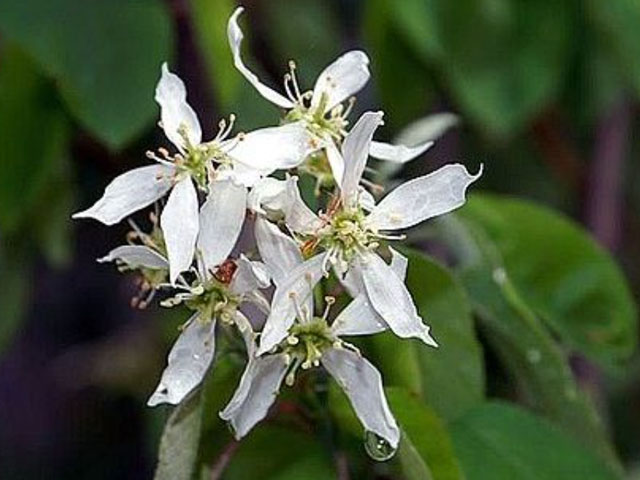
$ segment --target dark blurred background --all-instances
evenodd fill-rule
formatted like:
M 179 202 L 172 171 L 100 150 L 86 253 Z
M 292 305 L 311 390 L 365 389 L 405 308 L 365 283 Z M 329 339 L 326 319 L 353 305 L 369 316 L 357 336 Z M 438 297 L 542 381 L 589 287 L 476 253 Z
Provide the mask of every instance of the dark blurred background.
M 159 434 L 169 410 L 145 408 L 145 401 L 162 371 L 168 346 L 180 321 L 155 308 L 139 312 L 128 305 L 136 285 L 112 267 L 94 261 L 122 241 L 127 226 L 108 228 L 90 221 L 71 222 L 71 213 L 92 204 L 112 177 L 145 162 L 144 151 L 169 144 L 155 125 L 159 113 L 152 94 L 164 60 L 185 79 L 191 102 L 209 133 L 221 117 L 237 113 L 239 130 L 278 123 L 279 112 L 257 95 L 233 68 L 226 40 L 226 20 L 236 4 L 230 0 L 89 0 L 1 0 L 0 15 L 0 479 L 146 479 L 152 476 Z M 296 59 L 302 85 L 309 89 L 320 70 L 346 49 L 364 48 L 370 56 L 373 79 L 358 97 L 357 110 L 383 108 L 387 122 L 380 135 L 390 140 L 410 122 L 441 110 L 460 114 L 463 123 L 445 135 L 432 150 L 399 173 L 409 177 L 454 160 L 486 165 L 480 189 L 533 199 L 561 210 L 586 226 L 600 243 L 616 254 L 637 296 L 640 292 L 640 172 L 638 160 L 638 96 L 640 92 L 640 3 L 633 0 L 455 0 L 247 0 L 241 23 L 246 33 L 245 58 L 266 83 L 280 86 L 289 59 Z M 640 362 L 637 357 L 626 371 L 602 372 L 586 362 L 576 361 L 575 372 L 599 402 L 622 457 L 631 470 L 640 462 Z

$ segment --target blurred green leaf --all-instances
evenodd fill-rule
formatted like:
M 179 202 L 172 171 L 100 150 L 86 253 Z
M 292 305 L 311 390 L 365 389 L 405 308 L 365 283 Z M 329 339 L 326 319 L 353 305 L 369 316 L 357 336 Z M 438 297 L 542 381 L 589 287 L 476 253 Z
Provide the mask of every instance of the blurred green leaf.
M 4 0 L 0 5 L 0 30 L 5 37 L 19 44 L 55 82 L 69 109 L 82 125 L 111 148 L 120 148 L 137 137 L 157 117 L 157 107 L 152 100 L 155 84 L 159 76 L 161 63 L 169 59 L 171 50 L 171 24 L 163 2 L 152 0 L 127 1 L 101 0 L 82 2 L 71 0 L 36 0 L 29 2 L 18 0 Z M 39 134 L 46 130 L 38 128 Z
M 475 480 L 560 480 L 614 480 L 620 478 L 605 465 L 573 440 L 569 438 L 550 424 L 516 407 L 498 403 L 488 403 L 469 412 L 452 424 L 452 433 L 455 449 L 458 454 L 467 478 Z
M 603 364 L 613 364 L 628 359 L 635 349 L 637 341 L 637 314 L 635 305 L 624 277 L 610 254 L 601 247 L 584 231 L 574 223 L 557 213 L 542 207 L 523 201 L 495 196 L 474 196 L 460 213 L 460 218 L 480 226 L 495 245 L 509 278 L 526 304 L 550 326 L 570 348 L 578 351 Z
M 393 131 L 418 118 L 423 116 L 434 94 L 434 87 L 429 71 L 407 44 L 405 39 L 399 35 L 397 26 L 393 21 L 393 16 L 405 11 L 412 17 L 410 6 L 417 2 L 404 2 L 401 9 L 387 0 L 371 0 L 365 3 L 364 31 L 367 44 L 367 52 L 371 57 L 371 67 L 374 80 L 387 116 L 384 122 L 389 126 L 380 131 L 380 135 Z M 429 36 L 430 29 L 421 24 L 421 31 L 425 38 Z M 420 22 L 422 17 L 412 16 Z M 419 5 L 427 5 L 419 1 Z
M 615 2 L 601 2 L 597 0 L 590 0 L 585 3 L 585 9 L 590 27 L 594 28 L 599 36 L 599 45 L 598 50 L 606 51 L 605 58 L 615 61 L 636 91 L 636 94 L 640 94 L 640 4 L 634 0 L 619 0 Z
M 482 350 L 475 334 L 469 302 L 464 291 L 448 270 L 429 257 L 415 250 L 403 249 L 403 253 L 409 257 L 407 284 L 418 307 L 419 313 L 431 328 L 431 332 L 440 346 L 436 350 L 415 341 L 401 339 L 388 332 L 369 338 L 374 362 L 382 371 L 386 385 L 402 386 L 413 393 L 422 393 L 427 402 L 439 415 L 448 420 L 455 418 L 484 399 L 484 363 Z
M 64 177 L 64 163 L 68 146 L 68 127 L 66 119 L 55 98 L 53 89 L 37 72 L 32 62 L 15 46 L 5 46 L 2 50 L 2 67 L 0 71 L 0 143 L 3 147 L 2 158 L 2 174 L 0 178 L 0 228 L 5 235 L 12 235 L 28 221 L 34 222 L 36 218 L 27 218 L 27 213 L 32 213 L 44 191 L 56 190 L 60 185 L 52 184 L 52 178 Z M 43 212 L 47 206 L 41 206 Z
M 331 461 L 320 444 L 312 437 L 304 433 L 285 428 L 261 424 L 254 429 L 241 443 L 232 460 L 225 472 L 224 480 L 243 480 L 251 478 L 272 479 L 282 480 L 291 478 L 328 479 L 335 478 Z
M 158 462 L 155 474 L 154 480 L 190 480 L 193 473 L 198 451 L 202 414 L 201 392 L 199 390 L 194 392 L 179 405 L 175 407 L 168 420 L 161 438 Z
M 418 398 L 399 388 L 385 388 L 391 408 L 402 431 L 402 438 L 398 453 L 399 462 L 407 480 L 425 480 L 430 478 L 440 480 L 461 480 L 463 476 L 459 465 L 455 457 L 452 444 L 444 423 L 431 408 L 421 402 Z

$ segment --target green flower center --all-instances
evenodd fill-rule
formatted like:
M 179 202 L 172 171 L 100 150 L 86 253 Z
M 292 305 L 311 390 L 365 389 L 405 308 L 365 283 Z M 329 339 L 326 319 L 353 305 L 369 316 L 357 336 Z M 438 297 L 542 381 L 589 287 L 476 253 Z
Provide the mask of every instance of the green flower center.
M 365 225 L 365 215 L 361 208 L 343 208 L 334 213 L 329 222 L 320 233 L 320 245 L 331 252 L 341 260 L 345 262 L 350 262 L 355 255 L 363 250 L 377 247 L 375 240 L 377 237 L 376 233 Z

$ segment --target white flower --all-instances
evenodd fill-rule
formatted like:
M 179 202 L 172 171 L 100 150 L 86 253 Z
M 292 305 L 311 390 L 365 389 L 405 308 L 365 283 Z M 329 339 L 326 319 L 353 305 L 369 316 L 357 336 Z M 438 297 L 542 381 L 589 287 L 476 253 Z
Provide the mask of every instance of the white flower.
M 180 292 L 170 299 L 163 302 L 163 306 L 172 306 L 182 303 L 195 312 L 182 328 L 182 332 L 169 353 L 167 366 L 162 374 L 159 384 L 148 401 L 149 407 L 162 403 L 179 404 L 187 394 L 200 384 L 213 360 L 215 352 L 215 333 L 216 325 L 221 322 L 226 325 L 234 324 L 242 331 L 247 329 L 248 321 L 238 309 L 243 302 L 252 302 L 263 308 L 268 308 L 268 303 L 259 290 L 268 287 L 270 280 L 266 267 L 260 262 L 251 261 L 242 255 L 238 260 L 227 260 L 217 267 L 200 260 L 196 281 L 191 284 L 184 282 L 178 284 Z
M 197 116 L 186 100 L 186 89 L 181 79 L 164 64 L 155 97 L 161 108 L 161 125 L 167 137 L 177 148 L 178 153 L 172 157 L 162 148 L 159 155 L 150 152 L 148 156 L 157 161 L 157 165 L 138 168 L 117 177 L 106 188 L 103 196 L 91 208 L 75 214 L 73 218 L 93 218 L 109 225 L 115 224 L 127 216 L 153 203 L 171 191 L 160 219 L 160 224 L 164 234 L 170 269 L 170 278 L 173 283 L 179 274 L 188 268 L 192 263 L 200 225 L 199 217 L 206 219 L 208 227 L 215 226 L 216 219 L 199 215 L 197 187 L 201 190 L 209 192 L 209 197 L 218 199 L 223 195 L 212 191 L 212 187 L 220 185 L 222 180 L 230 180 L 242 186 L 246 198 L 246 188 L 252 185 L 263 176 L 272 172 L 282 163 L 308 154 L 309 150 L 304 132 L 292 125 L 262 129 L 228 140 L 233 124 L 233 115 L 228 125 L 222 120 L 218 135 L 209 142 L 202 142 L 202 132 Z M 255 156 L 260 158 L 260 169 L 252 166 Z M 233 198 L 239 206 L 241 194 L 236 192 Z M 221 211 L 209 205 L 205 212 Z
M 342 55 L 322 71 L 316 81 L 312 91 L 301 92 L 297 80 L 295 63 L 290 62 L 290 72 L 285 75 L 284 84 L 285 96 L 262 83 L 255 74 L 246 67 L 241 57 L 241 44 L 244 37 L 238 23 L 238 18 L 243 11 L 243 7 L 238 7 L 229 19 L 227 33 L 234 64 L 238 70 L 256 89 L 267 100 L 288 111 L 285 119 L 294 128 L 306 132 L 308 145 L 314 150 L 323 150 L 336 182 L 341 183 L 344 165 L 336 147 L 346 135 L 347 119 L 353 104 L 352 99 L 345 108 L 344 103 L 365 86 L 370 77 L 369 59 L 364 52 L 357 50 L 350 51 Z M 376 142 L 371 143 L 371 155 L 379 159 L 403 163 L 416 157 L 428 149 L 434 143 L 430 139 L 413 147 Z M 298 166 L 307 156 L 296 158 L 289 156 L 279 167 L 284 169 Z M 260 157 L 255 157 L 255 162 L 251 164 L 259 169 L 261 163 Z
M 464 205 L 466 188 L 482 174 L 470 175 L 464 166 L 457 164 L 448 165 L 432 173 L 406 182 L 388 194 L 377 205 L 359 185 L 367 160 L 370 142 L 375 130 L 382 121 L 382 114 L 369 112 L 363 115 L 343 143 L 342 152 L 347 167 L 340 188 L 340 199 L 322 216 L 309 223 L 322 225 L 315 232 L 303 231 L 309 238 L 305 244 L 324 249 L 323 253 L 318 254 L 295 269 L 291 269 L 286 282 L 277 287 L 272 303 L 272 309 L 262 333 L 259 354 L 269 351 L 283 339 L 295 316 L 287 297 L 292 295 L 302 298 L 307 297 L 330 263 L 349 291 L 356 298 L 363 294 L 368 298 L 367 302 L 380 317 L 381 323 L 403 338 L 415 337 L 432 346 L 438 346 L 429 333 L 429 327 L 423 324 L 411 296 L 404 283 L 403 275 L 398 275 L 375 251 L 378 246 L 378 239 L 395 239 L 387 233 L 407 228 L 430 218 L 447 213 Z
M 335 328 L 337 320 L 330 327 L 327 322 L 328 307 L 322 318 L 312 318 L 309 312 L 299 305 L 293 297 L 288 302 L 294 304 L 298 321 L 291 329 L 288 338 L 279 345 L 273 354 L 257 356 L 254 334 L 245 335 L 249 360 L 236 391 L 228 404 L 220 414 L 221 418 L 230 422 L 237 440 L 244 437 L 266 414 L 275 400 L 283 380 L 289 385 L 293 384 L 298 367 L 305 369 L 322 365 L 341 387 L 349 399 L 354 410 L 366 431 L 374 434 L 395 450 L 399 443 L 400 431 L 388 405 L 383 389 L 381 376 L 377 369 L 361 355 L 355 347 L 339 339 L 339 335 Z

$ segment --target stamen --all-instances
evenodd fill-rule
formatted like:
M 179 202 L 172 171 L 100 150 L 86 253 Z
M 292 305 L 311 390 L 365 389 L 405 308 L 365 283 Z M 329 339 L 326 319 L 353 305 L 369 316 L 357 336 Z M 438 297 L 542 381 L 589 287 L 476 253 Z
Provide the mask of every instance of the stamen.
M 325 309 L 321 318 L 325 321 L 328 319 L 328 316 L 330 309 L 335 302 L 335 297 L 331 296 L 325 296 L 325 302 L 326 304 Z
M 298 102 L 302 103 L 302 97 L 298 84 L 296 73 L 296 65 L 294 61 L 290 59 L 289 64 L 291 82 L 293 86 L 295 94 L 296 94 L 296 98 Z

